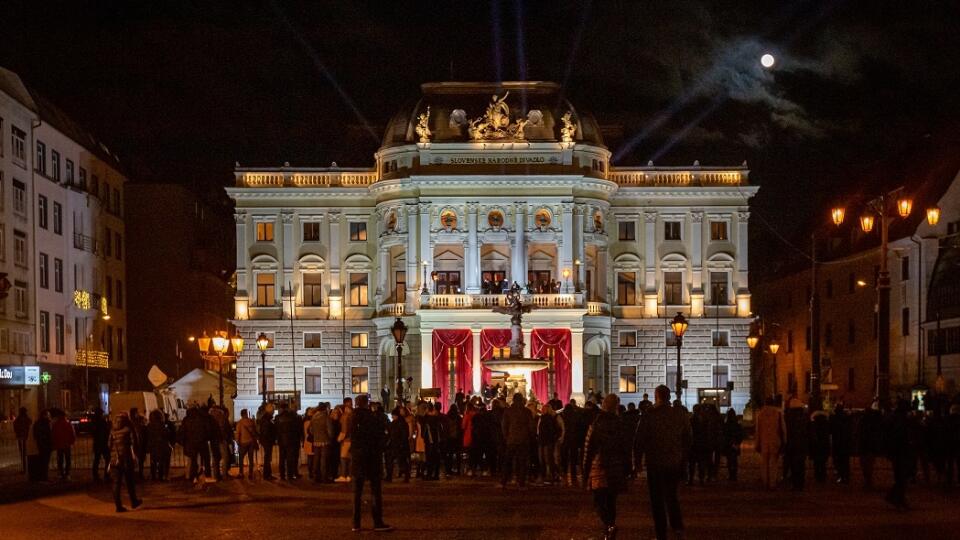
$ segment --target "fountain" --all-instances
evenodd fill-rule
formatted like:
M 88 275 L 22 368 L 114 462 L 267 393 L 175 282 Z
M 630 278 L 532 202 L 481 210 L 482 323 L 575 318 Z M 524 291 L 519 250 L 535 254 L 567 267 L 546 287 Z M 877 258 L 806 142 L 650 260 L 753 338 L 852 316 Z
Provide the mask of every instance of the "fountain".
M 493 311 L 511 316 L 511 338 L 508 346 L 509 356 L 502 356 L 491 358 L 483 363 L 492 371 L 504 373 L 506 385 L 508 390 L 512 388 L 526 396 L 530 394 L 528 387 L 533 372 L 549 368 L 549 362 L 541 358 L 527 358 L 523 357 L 524 345 L 522 329 L 522 314 L 530 312 L 531 306 L 523 304 L 520 286 L 515 282 L 506 295 L 505 305 L 495 307 Z M 511 392 L 508 397 L 512 396 Z

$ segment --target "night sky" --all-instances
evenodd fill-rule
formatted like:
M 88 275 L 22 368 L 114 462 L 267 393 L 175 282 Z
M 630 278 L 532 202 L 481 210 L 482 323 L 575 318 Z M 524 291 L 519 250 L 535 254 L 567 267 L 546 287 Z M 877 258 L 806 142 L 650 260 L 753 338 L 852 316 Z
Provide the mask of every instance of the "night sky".
M 737 1 L 603 2 L 412 2 L 394 1 L 280 2 L 70 1 L 6 0 L 0 8 L 0 65 L 13 70 L 106 142 L 127 166 L 136 181 L 158 181 L 210 187 L 231 184 L 234 161 L 247 165 L 370 165 L 386 122 L 404 102 L 417 97 L 420 82 L 440 80 L 551 80 L 559 82 L 578 109 L 591 111 L 612 136 L 607 141 L 617 164 L 689 165 L 693 163 L 735 165 L 748 160 L 752 181 L 763 186 L 754 203 L 753 238 L 764 255 L 785 249 L 772 230 L 801 245 L 800 231 L 844 192 L 869 192 L 874 184 L 909 181 L 875 175 L 885 161 L 910 159 L 917 149 L 932 146 L 960 120 L 960 3 L 940 1 L 784 2 Z M 758 57 L 770 51 L 779 59 L 773 70 L 762 70 Z

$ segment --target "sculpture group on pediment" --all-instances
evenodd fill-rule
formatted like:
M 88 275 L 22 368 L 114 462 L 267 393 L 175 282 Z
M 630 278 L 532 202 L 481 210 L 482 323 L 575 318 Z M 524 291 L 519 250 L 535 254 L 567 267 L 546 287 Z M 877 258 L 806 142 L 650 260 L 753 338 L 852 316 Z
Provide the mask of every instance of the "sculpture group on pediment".
M 430 115 L 430 107 L 428 106 L 425 113 L 421 113 L 418 117 L 418 122 L 415 130 L 419 138 L 419 143 L 425 143 L 429 142 L 432 135 L 432 133 L 428 126 Z
M 498 140 L 502 139 L 525 140 L 524 128 L 530 119 L 524 118 L 518 119 L 511 123 L 510 114 L 510 109 L 505 100 L 509 95 L 509 90 L 501 98 L 494 94 L 483 116 L 470 120 L 468 130 L 471 140 Z

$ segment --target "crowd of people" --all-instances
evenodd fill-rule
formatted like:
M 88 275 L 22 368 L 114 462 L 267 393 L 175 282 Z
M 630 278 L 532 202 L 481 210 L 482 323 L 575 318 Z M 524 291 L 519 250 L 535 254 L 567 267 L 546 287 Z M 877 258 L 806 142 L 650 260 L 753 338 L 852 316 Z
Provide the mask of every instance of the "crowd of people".
M 159 410 L 145 418 L 135 409 L 115 415 L 112 424 L 98 410 L 91 419 L 94 481 L 112 469 L 116 510 L 122 513 L 121 490 L 127 488 L 132 508 L 139 505 L 135 482 L 144 480 L 148 462 L 150 480 L 168 481 L 174 445 L 180 444 L 188 464 L 185 479 L 198 484 L 235 477 L 253 480 L 259 463 L 263 480 L 297 481 L 304 476 L 315 483 L 353 483 L 355 495 L 354 529 L 360 529 L 360 499 L 364 484 L 371 484 L 375 530 L 391 530 L 383 520 L 381 482 L 437 481 L 442 478 L 489 477 L 501 486 L 558 485 L 589 488 L 607 539 L 616 536 L 616 495 L 645 470 L 657 537 L 664 538 L 668 529 L 683 531 L 676 486 L 718 482 L 725 464 L 727 481 L 736 482 L 744 430 L 733 408 L 722 414 L 712 403 L 697 404 L 689 411 L 678 402 L 670 403 L 670 389 L 660 386 L 654 399 L 621 405 L 617 396 L 592 393 L 582 406 L 573 400 L 563 404 L 556 394 L 545 404 L 493 389 L 472 397 L 458 391 L 446 410 L 431 400 L 384 408 L 384 403 L 371 403 L 368 396 L 346 397 L 340 404 L 320 403 L 300 414 L 287 403 L 263 403 L 254 414 L 244 408 L 235 424 L 227 410 L 213 403 L 191 406 L 178 427 Z M 796 490 L 804 490 L 809 462 L 815 482 L 826 482 L 831 464 L 835 483 L 851 483 L 851 459 L 858 457 L 864 489 L 873 489 L 876 459 L 889 458 L 895 478 L 886 500 L 898 508 L 906 508 L 906 485 L 912 478 L 949 485 L 960 475 L 960 403 L 930 398 L 922 403 L 901 401 L 887 411 L 875 406 L 852 415 L 840 403 L 828 410 L 812 410 L 795 398 L 768 400 L 754 415 L 754 449 L 759 455 L 761 484 L 769 490 L 784 484 Z M 24 409 L 13 423 L 31 480 L 45 481 L 55 452 L 60 479 L 71 477 L 71 449 L 77 438 L 66 415 L 54 408 L 31 422 Z M 273 456 L 276 450 L 278 467 L 275 477 Z

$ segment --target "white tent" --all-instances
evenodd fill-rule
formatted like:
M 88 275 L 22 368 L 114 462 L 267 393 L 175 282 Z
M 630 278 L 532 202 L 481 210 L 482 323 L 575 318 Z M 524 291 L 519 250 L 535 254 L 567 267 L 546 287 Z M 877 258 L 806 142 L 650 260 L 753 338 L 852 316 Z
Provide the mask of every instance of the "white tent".
M 196 368 L 172 383 L 168 387 L 176 393 L 177 397 L 187 404 L 195 403 L 206 404 L 211 395 L 214 401 L 219 400 L 218 372 Z M 224 376 L 223 380 L 224 394 L 224 404 L 229 411 L 231 416 L 234 415 L 233 396 L 236 392 L 236 382 Z

